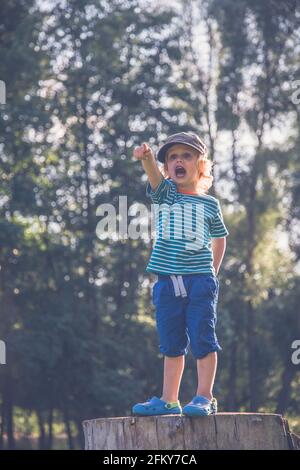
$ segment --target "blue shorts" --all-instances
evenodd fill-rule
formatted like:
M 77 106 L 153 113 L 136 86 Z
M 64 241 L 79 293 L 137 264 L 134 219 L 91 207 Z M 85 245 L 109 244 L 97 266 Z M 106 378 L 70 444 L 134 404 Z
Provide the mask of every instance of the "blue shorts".
M 217 306 L 219 290 L 219 279 L 212 274 L 189 274 L 178 276 L 158 275 L 158 278 L 153 288 L 152 299 L 156 309 L 156 322 L 160 344 L 159 349 L 164 356 L 175 357 L 187 354 L 189 344 L 193 355 L 196 359 L 200 359 L 206 356 L 208 353 L 218 351 L 222 349 L 219 344 L 216 336 L 215 329 L 217 318 L 217 314 L 216 310 Z

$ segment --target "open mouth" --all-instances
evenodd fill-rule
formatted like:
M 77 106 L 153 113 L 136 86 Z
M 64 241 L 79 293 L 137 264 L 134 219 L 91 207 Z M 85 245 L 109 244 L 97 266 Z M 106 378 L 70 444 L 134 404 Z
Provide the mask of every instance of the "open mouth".
M 175 168 L 175 171 L 176 177 L 184 177 L 186 173 L 186 170 L 181 166 L 179 166 Z

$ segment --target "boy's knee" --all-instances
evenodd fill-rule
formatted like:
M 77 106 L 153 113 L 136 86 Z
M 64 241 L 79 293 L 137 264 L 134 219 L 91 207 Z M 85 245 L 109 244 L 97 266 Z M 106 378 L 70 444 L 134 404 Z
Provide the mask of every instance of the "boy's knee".
M 175 350 L 176 349 L 169 349 L 160 347 L 160 352 L 166 357 L 174 358 L 187 355 L 188 351 L 188 347 L 184 348 Z

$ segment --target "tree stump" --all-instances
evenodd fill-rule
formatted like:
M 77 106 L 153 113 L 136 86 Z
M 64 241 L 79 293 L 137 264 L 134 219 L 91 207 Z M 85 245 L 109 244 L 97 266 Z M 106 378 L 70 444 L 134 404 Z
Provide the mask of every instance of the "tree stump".
M 274 414 L 248 413 L 217 413 L 219 414 L 206 417 L 187 417 L 179 415 L 168 415 L 149 417 L 138 417 L 134 416 L 128 417 L 102 418 L 84 421 L 85 450 L 231 450 L 261 449 L 265 450 L 294 449 L 300 448 L 300 438 L 290 432 L 287 421 L 280 415 Z

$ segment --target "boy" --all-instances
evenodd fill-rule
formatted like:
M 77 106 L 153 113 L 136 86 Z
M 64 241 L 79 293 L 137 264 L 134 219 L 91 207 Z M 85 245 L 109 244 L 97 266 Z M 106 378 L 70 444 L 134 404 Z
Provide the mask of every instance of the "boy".
M 134 157 L 141 162 L 149 180 L 146 191 L 159 210 L 156 214 L 156 222 L 157 232 L 155 244 L 146 271 L 157 274 L 158 279 L 153 288 L 153 302 L 156 308 L 156 321 L 160 344 L 160 351 L 164 356 L 164 373 L 163 392 L 161 398 L 153 397 L 146 402 L 136 404 L 131 411 L 135 414 L 144 416 L 183 413 L 189 416 L 209 415 L 217 412 L 217 401 L 212 394 L 217 365 L 217 352 L 221 349 L 215 333 L 215 326 L 217 319 L 216 311 L 219 289 L 218 273 L 225 251 L 226 237 L 229 233 L 224 224 L 220 206 L 217 199 L 204 193 L 210 188 L 213 179 L 211 172 L 212 163 L 207 158 L 207 148 L 201 139 L 194 133 L 181 132 L 170 136 L 158 151 L 157 159 L 164 164 L 163 176 L 158 167 L 153 152 L 147 143 L 134 149 Z M 197 361 L 198 387 L 193 400 L 182 409 L 178 397 L 185 357 L 189 343 L 193 354 Z

